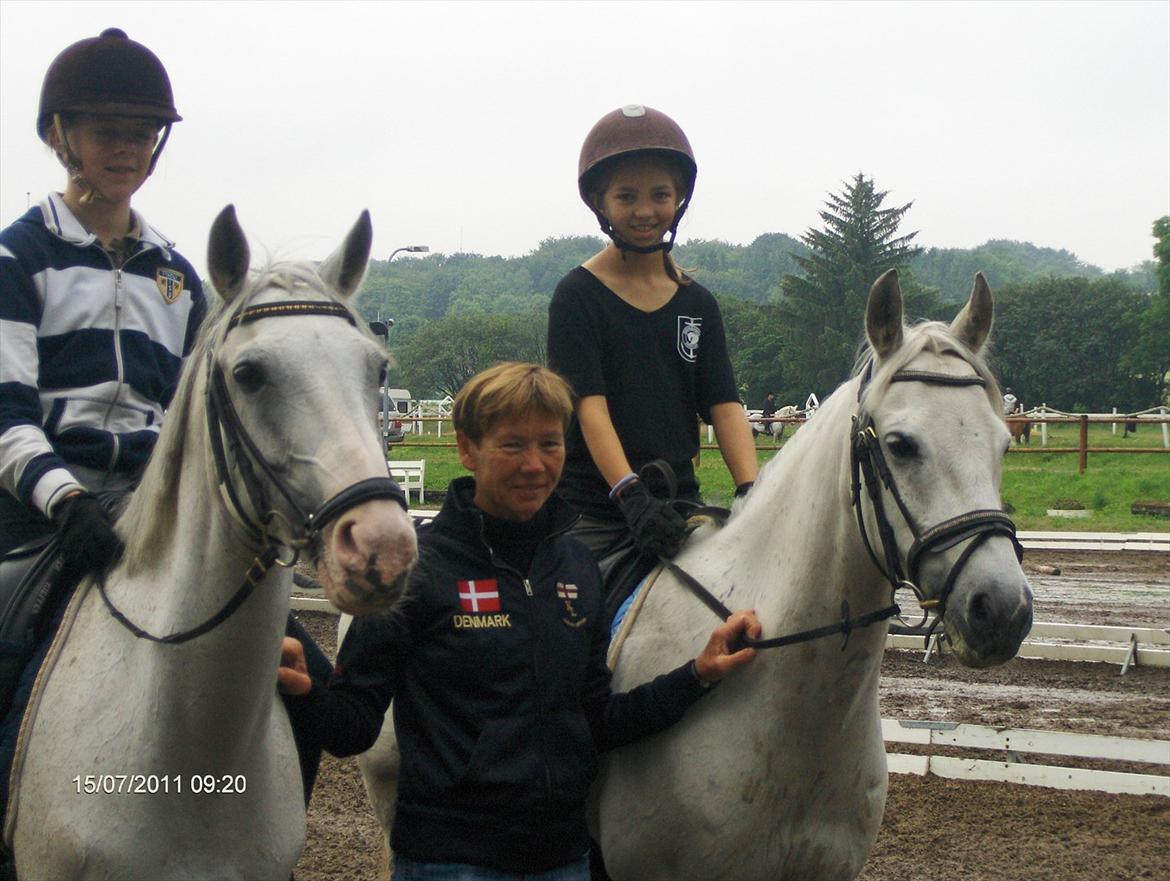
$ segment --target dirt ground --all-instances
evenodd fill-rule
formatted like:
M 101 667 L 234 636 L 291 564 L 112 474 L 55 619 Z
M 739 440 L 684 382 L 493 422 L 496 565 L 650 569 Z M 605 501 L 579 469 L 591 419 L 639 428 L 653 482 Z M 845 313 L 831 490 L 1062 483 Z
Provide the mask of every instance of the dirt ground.
M 893 774 L 881 832 L 859 881 L 1035 881 L 1046 878 L 1093 881 L 1170 878 L 1170 799 L 1159 796 L 1133 796 Z M 1117 664 L 1017 659 L 991 670 L 968 670 L 946 655 L 923 664 L 922 652 L 888 652 L 882 664 L 881 710 L 882 716 L 1170 740 L 1170 669 L 1137 667 L 1120 676 Z M 1034 614 L 1036 621 L 1170 627 L 1170 554 L 1081 552 L 1029 552 L 1025 564 L 1036 595 Z M 309 814 L 307 846 L 295 874 L 297 881 L 371 881 L 377 877 L 383 836 L 372 816 L 355 762 L 324 757 Z M 318 613 L 304 613 L 301 620 L 329 654 L 334 650 L 335 617 Z M 1124 769 L 1166 775 L 1165 765 Z

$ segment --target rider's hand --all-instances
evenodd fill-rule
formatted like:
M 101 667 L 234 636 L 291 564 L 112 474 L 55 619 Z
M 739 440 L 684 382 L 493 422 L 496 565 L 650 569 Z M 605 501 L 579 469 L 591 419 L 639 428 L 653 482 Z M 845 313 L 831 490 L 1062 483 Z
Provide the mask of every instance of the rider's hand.
M 630 528 L 635 545 L 643 552 L 656 556 L 671 557 L 677 553 L 685 537 L 686 521 L 669 502 L 655 498 L 640 480 L 634 479 L 619 491 L 616 501 Z
M 297 695 L 303 695 L 308 694 L 312 687 L 312 681 L 308 674 L 307 664 L 302 643 L 293 637 L 285 636 L 282 641 L 280 665 L 277 671 L 277 683 L 278 689 L 282 694 Z
M 733 670 L 753 660 L 758 650 L 748 647 L 733 652 L 732 648 L 743 635 L 755 639 L 761 635 L 762 626 L 754 610 L 742 610 L 734 613 L 713 631 L 706 646 L 695 660 L 695 672 L 703 684 L 712 684 L 720 680 Z
M 114 517 L 91 492 L 76 492 L 69 496 L 54 508 L 53 519 L 57 526 L 64 574 L 73 575 L 103 571 L 121 554 L 122 544 L 114 529 Z

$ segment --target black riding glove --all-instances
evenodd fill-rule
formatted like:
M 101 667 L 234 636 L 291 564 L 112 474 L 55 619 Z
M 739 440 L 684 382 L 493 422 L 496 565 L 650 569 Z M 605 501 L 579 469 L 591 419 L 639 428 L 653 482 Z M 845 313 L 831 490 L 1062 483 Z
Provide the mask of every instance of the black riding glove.
M 640 480 L 634 480 L 620 490 L 615 500 L 628 523 L 636 546 L 642 552 L 656 556 L 671 557 L 677 553 L 685 537 L 686 522 L 668 501 L 655 498 Z
M 741 498 L 745 497 L 754 485 L 754 481 L 747 481 L 737 486 L 734 493 L 734 498 Z
M 53 518 L 57 526 L 63 565 L 63 574 L 76 575 L 105 570 L 121 553 L 122 545 L 114 529 L 112 515 L 92 493 L 82 492 L 67 498 L 55 508 Z

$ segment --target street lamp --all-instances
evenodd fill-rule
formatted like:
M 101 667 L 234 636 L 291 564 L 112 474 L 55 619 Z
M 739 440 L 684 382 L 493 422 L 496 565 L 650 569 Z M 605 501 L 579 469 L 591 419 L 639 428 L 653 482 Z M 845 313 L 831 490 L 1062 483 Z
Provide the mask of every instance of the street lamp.
M 414 245 L 410 246 L 406 246 L 395 249 L 390 255 L 387 260 L 389 263 L 399 252 L 422 253 L 427 253 L 430 251 L 429 246 L 423 245 Z

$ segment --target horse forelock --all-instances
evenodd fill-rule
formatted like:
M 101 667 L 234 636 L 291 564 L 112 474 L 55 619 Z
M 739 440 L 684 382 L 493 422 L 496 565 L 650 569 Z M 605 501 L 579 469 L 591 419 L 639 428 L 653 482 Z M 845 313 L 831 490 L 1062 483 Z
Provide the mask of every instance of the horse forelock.
M 895 374 L 925 352 L 941 356 L 951 355 L 967 363 L 984 382 L 984 390 L 989 403 L 996 413 L 1001 409 L 1001 395 L 998 384 L 985 359 L 979 354 L 974 352 L 954 335 L 947 324 L 934 320 L 903 328 L 903 343 L 891 357 L 878 363 L 862 395 L 862 402 L 871 411 L 880 405 L 891 385 Z M 867 343 L 860 352 L 854 366 L 853 377 L 858 378 L 873 358 L 872 348 Z
M 176 391 L 166 411 L 166 420 L 141 481 L 121 518 L 120 530 L 125 542 L 124 560 L 130 572 L 134 573 L 154 559 L 156 550 L 174 530 L 177 513 L 177 494 L 189 421 L 197 405 L 200 417 L 205 412 L 201 397 L 209 352 L 219 348 L 228 332 L 230 321 L 239 309 L 245 308 L 264 294 L 279 292 L 291 298 L 321 299 L 341 304 L 353 315 L 358 329 L 363 331 L 367 325 L 354 308 L 336 295 L 322 278 L 315 263 L 303 261 L 270 261 L 266 266 L 250 272 L 244 290 L 229 303 L 209 290 L 209 310 L 184 365 Z M 213 483 L 208 490 L 213 495 L 219 491 Z

